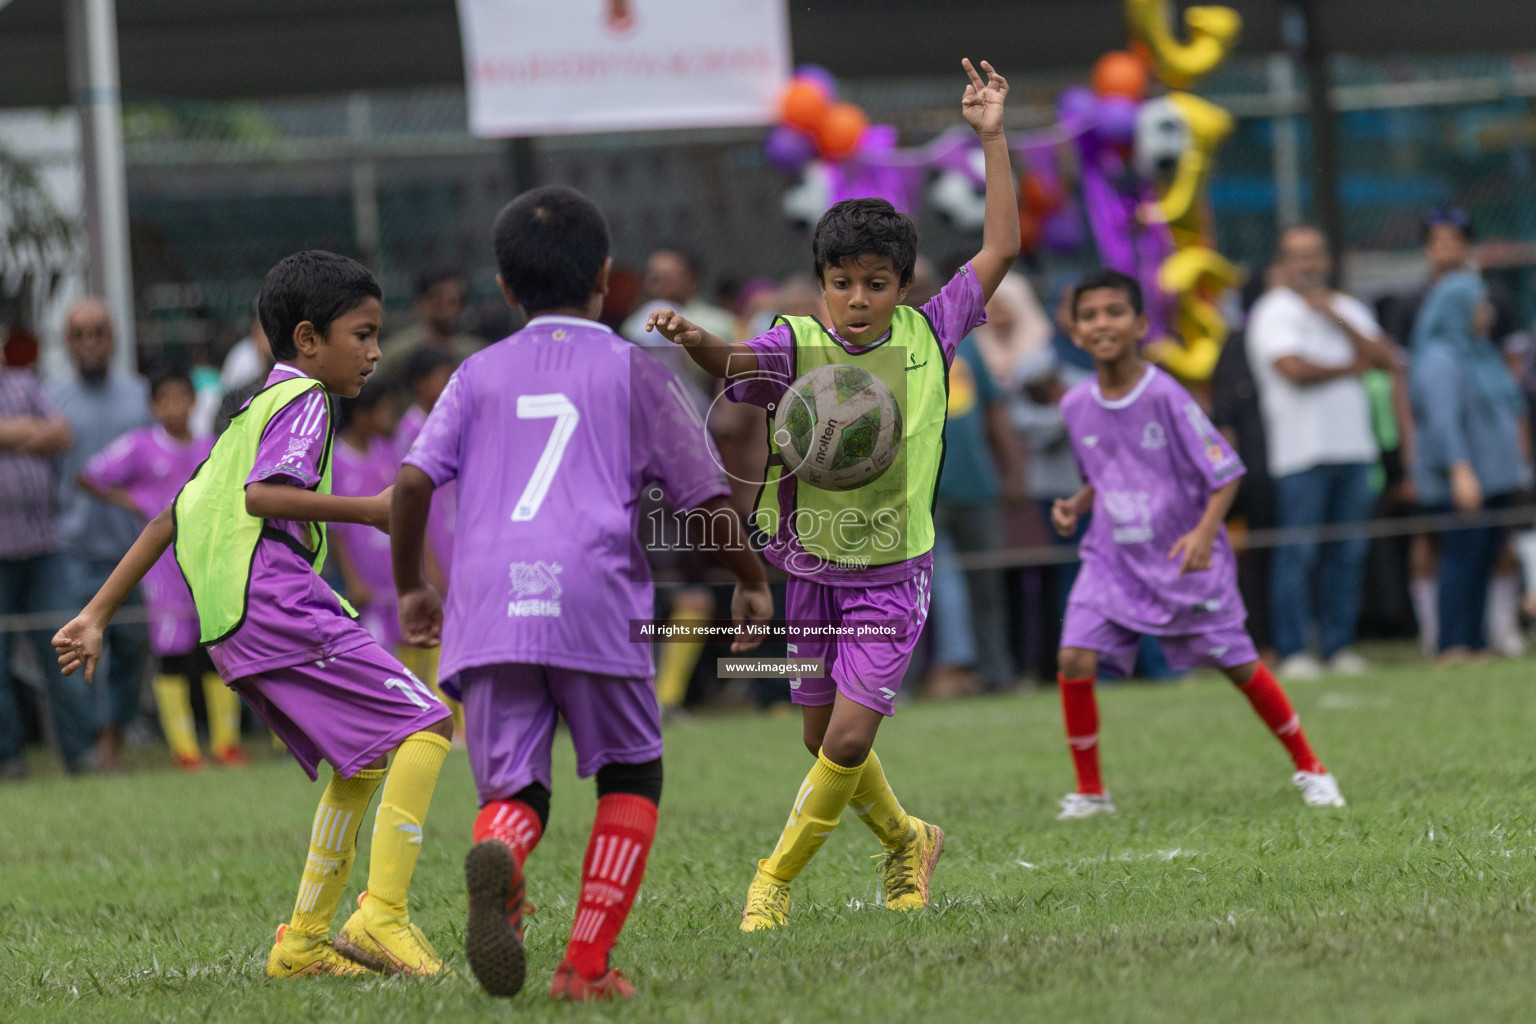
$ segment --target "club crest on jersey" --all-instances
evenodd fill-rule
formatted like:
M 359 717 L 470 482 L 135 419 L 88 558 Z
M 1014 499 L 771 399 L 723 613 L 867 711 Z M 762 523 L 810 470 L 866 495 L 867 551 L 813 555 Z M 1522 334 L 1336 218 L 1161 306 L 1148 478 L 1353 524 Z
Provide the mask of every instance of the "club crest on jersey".
M 559 564 L 540 560 L 533 562 L 512 562 L 509 567 L 510 587 L 510 598 L 507 617 L 557 617 L 561 615 L 561 595 L 564 590 L 557 577 L 564 571 Z
M 1156 450 L 1164 448 L 1167 443 L 1166 434 L 1161 424 L 1156 421 L 1146 423 L 1142 433 L 1141 446 L 1144 450 Z

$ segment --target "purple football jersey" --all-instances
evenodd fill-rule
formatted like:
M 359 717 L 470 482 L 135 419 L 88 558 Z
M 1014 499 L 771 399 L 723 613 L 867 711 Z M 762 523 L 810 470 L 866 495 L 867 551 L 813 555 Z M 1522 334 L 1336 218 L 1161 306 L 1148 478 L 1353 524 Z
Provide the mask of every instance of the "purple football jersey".
M 466 360 L 455 372 L 405 461 L 423 470 L 437 484 L 458 480 L 458 517 L 450 593 L 446 605 L 440 678 L 487 664 L 525 662 L 618 676 L 650 676 L 652 669 L 648 645 L 629 643 L 629 621 L 653 616 L 650 573 L 637 534 L 641 492 L 656 485 L 669 505 L 684 510 L 729 493 L 717 453 L 686 387 L 652 356 L 596 322 L 572 316 L 536 316 L 525 328 Z
M 446 580 L 451 565 L 454 535 L 457 518 L 457 484 L 451 480 L 434 490 L 427 528 L 427 542 Z M 402 416 L 395 433 L 394 444 L 397 464 L 404 460 L 426 422 L 427 413 L 414 403 Z
M 234 634 L 207 650 L 226 682 L 278 668 L 330 658 L 374 642 L 365 629 L 345 613 L 336 594 L 298 551 L 274 538 L 260 538 L 250 569 L 246 618 Z M 311 390 L 280 409 L 267 424 L 246 484 L 265 482 L 304 487 L 318 484 L 331 427 L 326 393 Z M 269 519 L 266 523 L 303 543 L 307 536 L 307 524 Z M 277 363 L 264 386 L 304 374 L 290 365 Z
M 373 637 L 388 651 L 400 644 L 397 595 L 393 578 L 389 536 L 374 527 L 360 524 L 337 523 L 329 525 L 329 540 L 333 551 L 343 548 L 355 571 L 372 594 L 371 604 L 358 607 L 359 620 Z M 341 496 L 368 496 L 377 494 L 394 483 L 397 464 L 393 441 L 378 437 L 371 439 L 366 452 L 358 452 L 338 436 L 334 443 L 332 493 Z
M 1081 545 L 1082 567 L 1069 600 L 1087 605 L 1110 621 L 1141 632 L 1162 635 L 1200 633 L 1245 622 L 1246 612 L 1237 587 L 1235 560 L 1224 527 L 1217 533 L 1210 570 L 1178 575 L 1182 558 L 1168 558 L 1176 541 L 1198 525 L 1213 490 L 1245 473 L 1242 463 L 1190 395 L 1171 376 L 1149 365 L 1139 383 L 1124 398 L 1104 400 L 1096 378 L 1080 383 L 1065 395 L 1060 405 L 1082 477 L 1096 489 L 1092 519 Z
M 211 450 L 214 440 L 207 438 L 180 441 L 158 426 L 130 431 L 91 458 L 81 474 L 96 487 L 124 490 L 147 521 L 168 507 Z M 144 577 L 141 584 L 150 620 L 151 648 L 157 656 L 184 654 L 196 649 L 199 636 L 199 624 L 192 596 L 176 562 L 173 550 L 168 549 Z
M 920 308 L 932 326 L 941 345 L 946 366 L 951 363 L 960 343 L 972 329 L 986 321 L 984 292 L 968 261 L 935 296 Z M 729 400 L 767 407 L 776 404 L 793 379 L 795 364 L 793 330 L 786 324 L 780 323 L 747 342 L 758 358 L 758 377 L 729 384 L 724 391 Z M 862 568 L 842 568 L 821 564 L 812 579 L 819 584 L 830 586 L 881 585 L 906 582 L 931 569 L 932 551 L 904 561 Z M 786 528 L 771 540 L 762 554 L 768 562 L 793 575 L 796 564 L 813 564 L 816 560 L 804 558 L 798 539 Z M 779 495 L 782 507 L 789 509 L 795 481 L 791 475 L 782 481 Z M 850 346 L 829 329 L 829 333 L 850 352 L 859 353 L 882 342 L 890 333 L 866 346 Z

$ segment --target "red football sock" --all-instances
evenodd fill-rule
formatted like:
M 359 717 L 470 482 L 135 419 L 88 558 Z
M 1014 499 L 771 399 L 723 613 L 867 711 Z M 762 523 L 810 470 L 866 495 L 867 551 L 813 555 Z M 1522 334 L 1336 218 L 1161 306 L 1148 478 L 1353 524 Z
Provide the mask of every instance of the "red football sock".
M 1085 795 L 1103 795 L 1104 791 L 1101 775 L 1098 747 L 1098 731 L 1099 723 L 1093 679 L 1068 679 L 1058 673 L 1058 685 L 1063 707 L 1067 738 L 1070 747 L 1078 782 L 1078 792 Z
M 583 882 L 565 959 L 584 977 L 593 981 L 608 971 L 608 958 L 640 887 L 657 822 L 657 805 L 644 797 L 624 792 L 601 797 L 583 865 Z
M 493 800 L 482 807 L 475 821 L 473 838 L 475 843 L 494 838 L 506 844 L 511 850 L 520 870 L 542 836 L 542 823 L 533 808 L 519 800 Z
M 1246 696 L 1257 714 L 1286 748 L 1298 771 L 1321 773 L 1325 770 L 1314 754 L 1299 721 L 1282 686 L 1261 661 L 1248 682 L 1238 688 Z

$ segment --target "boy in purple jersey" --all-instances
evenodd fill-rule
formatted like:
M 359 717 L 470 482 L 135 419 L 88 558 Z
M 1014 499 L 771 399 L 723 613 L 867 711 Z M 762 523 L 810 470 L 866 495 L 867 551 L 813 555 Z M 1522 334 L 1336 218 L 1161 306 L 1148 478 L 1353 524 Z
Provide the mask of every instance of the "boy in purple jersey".
M 238 412 L 174 503 L 157 514 L 85 609 L 53 638 L 65 673 L 82 667 L 89 681 L 100 656 L 102 630 L 133 588 L 174 542 L 177 563 L 194 596 L 208 652 L 226 682 L 265 720 L 313 780 L 322 758 L 334 769 L 316 813 L 296 904 L 289 923 L 280 926 L 265 969 L 268 978 L 383 972 L 433 976 L 447 969 L 408 914 L 408 896 L 433 790 L 449 745 L 449 711 L 366 633 L 320 576 L 328 521 L 388 528 L 390 493 L 347 498 L 329 493 L 332 433 L 327 394 L 356 395 L 379 358 L 377 339 L 382 313 L 380 288 L 365 268 L 348 258 L 313 250 L 292 255 L 268 272 L 259 299 L 260 316 L 277 362 L 260 391 Z M 380 783 L 384 789 L 373 829 L 367 891 L 333 943 L 330 928 L 350 876 L 361 822 Z
M 578 191 L 555 187 L 525 192 L 502 211 L 494 228 L 499 281 L 507 300 L 529 318 L 523 330 L 468 358 L 452 377 L 402 466 L 395 485 L 392 547 L 405 641 L 442 647 L 444 689 L 464 702 L 469 752 L 481 806 L 465 868 L 470 904 L 465 950 L 475 975 L 490 994 L 510 997 L 526 979 L 522 941 L 523 866 L 547 824 L 551 785 L 550 752 L 558 719 L 569 726 L 580 776 L 595 776 L 599 797 L 569 941 L 551 987 L 552 998 L 575 1000 L 627 997 L 635 991 L 608 959 L 640 886 L 656 827 L 663 742 L 648 645 L 629 642 L 631 621 L 650 619 L 654 605 L 650 575 L 637 535 L 642 491 L 706 517 L 709 546 L 739 581 L 731 605 L 737 621 L 770 619 L 773 605 L 760 561 L 747 543 L 707 431 L 685 387 L 652 356 L 597 322 L 611 266 L 608 228 L 599 209 Z M 458 524 L 446 610 L 423 576 L 423 549 L 433 489 L 457 480 Z M 757 645 L 738 638 L 733 650 Z
M 1060 404 L 1085 486 L 1073 497 L 1054 502 L 1052 526 L 1063 536 L 1074 535 L 1081 517 L 1094 512 L 1081 546 L 1082 567 L 1071 592 L 1062 632 L 1058 681 L 1079 787 L 1062 799 L 1060 819 L 1083 818 L 1116 810 L 1102 784 L 1098 751 L 1098 715 L 1093 688 L 1101 663 L 1122 676 L 1130 673 L 1141 634 L 1157 635 L 1170 666 L 1179 670 L 1208 665 L 1223 670 L 1294 759 L 1294 781 L 1309 806 L 1344 806 L 1336 780 L 1316 758 L 1282 687 L 1260 660 L 1245 627 L 1247 614 L 1238 590 L 1234 557 L 1222 524 L 1246 469 L 1189 394 L 1171 377 L 1141 359 L 1138 351 L 1148 323 L 1138 282 L 1108 268 L 1087 275 L 1072 294 L 1073 338 L 1094 360 L 1098 376 L 1071 389 Z
M 239 746 L 240 698 L 226 687 L 199 644 L 199 621 L 192 597 L 171 552 L 165 553 L 143 578 L 142 590 L 148 612 L 151 649 L 160 663 L 152 685 L 161 724 L 176 767 L 197 771 L 206 766 L 199 747 L 191 703 L 191 685 L 195 680 L 203 686 L 213 758 L 227 766 L 241 766 L 249 761 Z M 125 509 L 147 521 L 168 506 L 212 449 L 213 439 L 192 437 L 188 423 L 197 398 L 191 380 L 184 372 L 174 371 L 157 375 L 150 385 L 150 411 L 157 425 L 128 432 L 90 459 L 79 476 L 79 486 L 99 499 Z
M 341 405 L 335 444 L 332 493 L 341 496 L 372 496 L 391 487 L 398 467 L 392 436 L 395 428 L 394 393 L 372 382 L 355 397 Z M 338 564 L 347 600 L 358 612 L 358 621 L 384 650 L 395 652 L 401 642 L 394 582 L 389 559 L 390 545 L 388 535 L 368 525 L 337 523 L 329 530 L 330 550 Z
M 879 723 L 894 712 L 894 699 L 927 616 L 932 558 L 932 500 L 942 456 L 948 370 L 961 339 L 985 319 L 984 307 L 1019 253 L 1019 226 L 1015 183 L 1002 124 L 1007 82 L 983 61 L 986 82 L 965 59 L 969 81 L 961 113 L 980 137 L 985 162 L 986 206 L 982 248 L 920 312 L 898 306 L 912 281 L 917 254 L 916 226 L 883 199 L 850 199 L 836 204 L 820 218 L 813 240 L 814 267 L 832 323 L 824 325 L 809 317 L 780 317 L 769 331 L 744 344 L 730 344 L 665 308 L 652 313 L 646 326 L 685 348 L 702 369 L 730 380 L 728 396 L 773 410 L 809 360 L 836 360 L 813 365 L 868 365 L 905 407 L 901 448 L 906 474 L 893 498 L 861 498 L 873 484 L 847 492 L 851 500 L 877 506 L 864 522 L 890 515 L 904 525 L 898 549 L 864 561 L 829 558 L 814 547 L 838 554 L 853 546 L 838 536 L 832 546 L 814 530 L 827 493 L 777 469 L 772 455 L 758 501 L 759 527 L 770 535 L 765 557 L 788 572 L 786 619 L 851 624 L 864 620 L 897 621 L 906 627 L 897 643 L 840 639 L 792 644 L 792 655 L 824 659 L 826 677 L 791 681 L 793 700 L 803 708 L 803 742 L 816 761 L 802 784 L 781 837 L 749 886 L 740 930 L 755 931 L 787 924 L 791 883 L 834 829 L 847 806 L 878 836 L 886 853 L 881 870 L 887 908 L 904 911 L 927 906 L 931 877 L 944 845 L 943 831 L 903 811 L 872 748 Z

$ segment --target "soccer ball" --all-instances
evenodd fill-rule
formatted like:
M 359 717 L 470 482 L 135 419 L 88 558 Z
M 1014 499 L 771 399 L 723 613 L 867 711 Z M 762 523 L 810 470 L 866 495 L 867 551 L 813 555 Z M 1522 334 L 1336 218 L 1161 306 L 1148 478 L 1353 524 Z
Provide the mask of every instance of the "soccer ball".
M 863 369 L 841 363 L 814 368 L 795 381 L 786 391 L 774 415 L 774 439 L 790 472 L 812 486 L 833 491 L 853 490 L 877 479 L 892 466 L 900 447 L 902 432 L 901 412 L 888 385 Z

